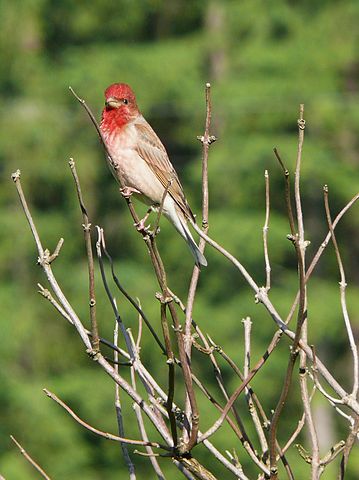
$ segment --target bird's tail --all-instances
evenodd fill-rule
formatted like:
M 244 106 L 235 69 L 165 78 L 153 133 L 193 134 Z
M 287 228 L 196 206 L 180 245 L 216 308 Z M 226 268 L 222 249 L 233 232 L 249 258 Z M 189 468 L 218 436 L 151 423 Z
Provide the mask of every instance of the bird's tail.
M 186 236 L 187 243 L 193 256 L 195 260 L 196 265 L 200 268 L 200 266 L 205 266 L 209 265 L 205 257 L 200 251 L 197 245 L 190 234 L 188 235 L 190 236 Z
M 181 227 L 182 227 L 182 231 L 180 231 L 181 235 L 184 237 L 195 260 L 196 265 L 200 268 L 202 266 L 207 266 L 208 264 L 206 259 L 204 255 L 202 254 L 194 240 L 185 220 L 180 219 Z
M 202 254 L 193 238 L 188 226 L 187 221 L 180 209 L 176 207 L 174 202 L 170 197 L 170 200 L 166 207 L 163 211 L 164 215 L 169 219 L 176 229 L 185 240 L 195 260 L 196 265 L 200 268 L 202 266 L 207 266 L 207 261 L 203 254 Z

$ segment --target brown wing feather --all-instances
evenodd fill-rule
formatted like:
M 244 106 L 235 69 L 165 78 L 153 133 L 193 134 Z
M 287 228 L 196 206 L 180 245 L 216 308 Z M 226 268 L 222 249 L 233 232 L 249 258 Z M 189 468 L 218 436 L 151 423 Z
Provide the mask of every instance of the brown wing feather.
M 136 121 L 134 125 L 137 131 L 138 137 L 138 143 L 136 148 L 137 152 L 146 162 L 165 188 L 167 188 L 171 180 L 172 182 L 168 190 L 169 193 L 184 213 L 186 217 L 194 218 L 193 214 L 186 200 L 183 189 L 177 174 L 168 157 L 166 150 L 158 137 L 154 131 L 144 118 L 140 117 Z

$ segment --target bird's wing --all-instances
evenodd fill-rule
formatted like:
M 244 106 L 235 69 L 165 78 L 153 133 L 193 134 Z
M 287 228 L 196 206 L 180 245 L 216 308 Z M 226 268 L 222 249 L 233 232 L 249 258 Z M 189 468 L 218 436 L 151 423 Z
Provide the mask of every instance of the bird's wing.
M 145 161 L 164 187 L 167 188 L 169 193 L 186 216 L 195 219 L 185 197 L 182 186 L 176 172 L 169 159 L 164 146 L 154 131 L 144 118 L 140 117 L 134 124 L 137 132 L 137 136 L 138 140 L 136 149 L 141 158 Z

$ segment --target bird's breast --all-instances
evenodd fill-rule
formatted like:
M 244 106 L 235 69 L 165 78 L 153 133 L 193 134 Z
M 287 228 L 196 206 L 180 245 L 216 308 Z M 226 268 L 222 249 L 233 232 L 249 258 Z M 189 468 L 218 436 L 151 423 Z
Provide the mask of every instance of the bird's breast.
M 145 203 L 151 205 L 160 203 L 162 198 L 164 188 L 144 159 L 138 153 L 136 148 L 137 144 L 137 136 L 135 127 L 128 125 L 119 132 L 115 132 L 105 136 L 105 138 L 109 152 L 112 158 L 113 164 L 110 163 L 110 168 L 113 174 L 118 181 L 125 186 L 131 187 L 138 190 L 143 194 L 139 198 Z

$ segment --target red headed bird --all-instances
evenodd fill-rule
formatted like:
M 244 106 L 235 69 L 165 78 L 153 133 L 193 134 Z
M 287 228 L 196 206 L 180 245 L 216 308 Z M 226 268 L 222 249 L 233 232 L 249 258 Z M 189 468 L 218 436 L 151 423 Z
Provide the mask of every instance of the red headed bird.
M 158 209 L 161 204 L 165 190 L 168 189 L 163 206 L 163 214 L 174 226 L 187 243 L 194 258 L 197 266 L 206 266 L 207 262 L 204 256 L 200 251 L 193 238 L 187 224 L 188 219 L 195 220 L 184 194 L 183 189 L 176 172 L 170 161 L 164 146 L 152 128 L 147 122 L 139 111 L 134 93 L 128 84 L 116 83 L 108 87 L 105 92 L 105 106 L 103 110 L 100 128 L 115 166 L 110 166 L 112 172 L 117 180 L 121 179 L 121 183 L 128 194 L 132 194 L 154 210 Z

